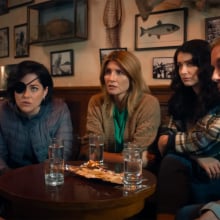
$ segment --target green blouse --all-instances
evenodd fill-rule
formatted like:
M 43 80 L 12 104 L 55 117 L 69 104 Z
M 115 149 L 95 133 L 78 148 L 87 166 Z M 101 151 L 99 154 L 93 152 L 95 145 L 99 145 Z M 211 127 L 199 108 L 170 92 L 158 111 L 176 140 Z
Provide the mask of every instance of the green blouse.
M 127 109 L 122 110 L 124 111 L 119 111 L 117 107 L 115 105 L 113 115 L 114 125 L 115 143 L 115 151 L 117 152 L 121 152 L 123 150 L 124 138 L 124 132 L 127 119 L 128 115 L 128 113 Z

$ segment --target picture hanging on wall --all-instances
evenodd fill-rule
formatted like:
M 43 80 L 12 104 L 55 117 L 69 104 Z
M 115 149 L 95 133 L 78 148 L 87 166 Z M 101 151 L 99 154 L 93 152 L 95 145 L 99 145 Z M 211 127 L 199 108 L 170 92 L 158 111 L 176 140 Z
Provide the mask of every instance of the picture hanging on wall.
M 8 65 L 3 65 L 1 66 L 0 64 L 0 91 L 5 91 L 6 89 L 6 82 L 7 78 L 9 75 L 14 73 L 15 70 L 16 72 L 17 64 L 6 64 Z
M 153 59 L 153 78 L 156 79 L 171 79 L 172 77 L 172 73 L 174 69 L 173 57 L 156 57 L 154 58 Z
M 216 17 L 212 17 L 208 18 L 205 19 L 205 38 L 209 43 L 213 43 L 212 42 L 215 38 L 220 37 L 220 16 Z
M 7 57 L 9 56 L 9 28 L 7 27 L 3 28 L 1 28 L 0 31 L 0 58 Z
M 57 51 L 51 52 L 50 56 L 51 64 L 51 75 L 54 76 L 69 76 L 74 75 L 73 69 L 74 51 L 72 50 L 65 50 L 61 51 Z
M 28 40 L 27 27 L 27 23 L 23 24 L 14 26 L 14 53 L 15 51 L 14 57 L 17 58 L 21 57 L 25 57 L 29 56 L 29 47 Z
M 8 9 L 7 0 L 1 0 L 0 3 L 0 15 L 4 15 L 2 14 L 8 13 Z
M 100 58 L 100 63 L 102 64 L 103 61 L 107 55 L 113 51 L 116 51 L 114 50 L 118 51 L 122 50 L 127 51 L 127 48 L 101 48 L 100 50 L 99 48 Z
M 162 11 L 158 11 L 150 13 L 148 19 L 144 22 L 140 14 L 135 15 L 135 50 L 145 50 L 156 49 L 175 48 L 182 44 L 186 39 L 186 28 L 188 9 L 186 8 L 180 8 L 176 9 Z

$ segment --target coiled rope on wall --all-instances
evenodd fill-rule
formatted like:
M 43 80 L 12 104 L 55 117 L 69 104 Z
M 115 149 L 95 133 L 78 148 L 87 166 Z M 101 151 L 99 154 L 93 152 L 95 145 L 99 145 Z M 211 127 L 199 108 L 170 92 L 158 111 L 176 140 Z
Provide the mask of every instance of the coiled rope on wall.
M 121 23 L 122 13 L 121 0 L 107 0 L 105 6 L 103 17 L 103 22 L 106 28 L 106 32 L 107 42 L 111 48 L 119 48 L 120 46 L 120 33 Z

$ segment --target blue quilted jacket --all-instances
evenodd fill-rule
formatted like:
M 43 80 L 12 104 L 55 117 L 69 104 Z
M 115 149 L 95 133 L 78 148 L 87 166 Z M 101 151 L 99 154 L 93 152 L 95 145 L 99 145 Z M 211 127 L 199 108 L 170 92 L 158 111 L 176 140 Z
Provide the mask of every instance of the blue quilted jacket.
M 0 102 L 0 170 L 10 168 L 16 168 L 31 164 L 43 162 L 48 156 L 48 147 L 53 137 L 64 139 L 65 154 L 64 152 L 65 161 L 71 159 L 72 155 L 73 133 L 71 120 L 69 110 L 66 104 L 61 100 L 56 99 L 46 105 L 42 105 L 39 113 L 31 118 L 29 118 L 19 112 L 16 106 L 6 100 Z

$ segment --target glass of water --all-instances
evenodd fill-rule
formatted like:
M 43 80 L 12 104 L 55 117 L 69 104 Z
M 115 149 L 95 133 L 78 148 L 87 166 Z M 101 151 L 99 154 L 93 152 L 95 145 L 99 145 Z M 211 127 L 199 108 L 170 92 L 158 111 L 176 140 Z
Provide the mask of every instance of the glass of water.
M 54 138 L 48 148 L 48 160 L 45 161 L 45 167 L 44 165 L 45 171 L 45 184 L 50 186 L 54 186 L 61 185 L 64 183 L 64 145 L 62 140 L 60 139 L 56 139 Z
M 136 191 L 142 187 L 142 163 L 141 150 L 135 146 L 128 145 L 123 151 L 124 163 L 124 175 L 123 180 L 124 190 L 128 192 Z
M 97 162 L 102 165 L 103 165 L 104 161 L 104 144 L 104 140 L 103 135 L 95 134 L 91 133 L 89 136 L 89 160 L 92 160 Z

